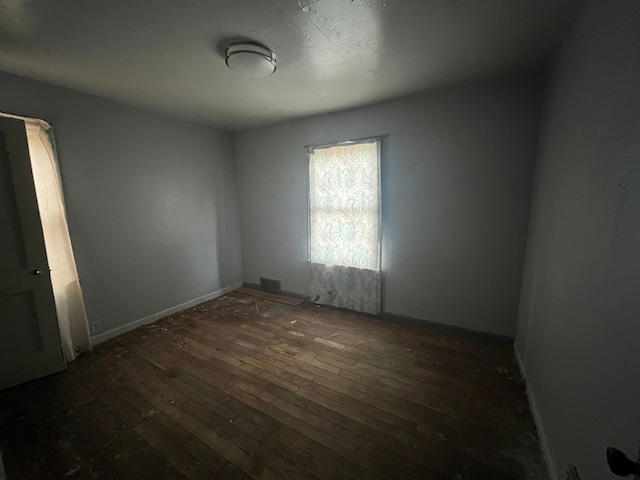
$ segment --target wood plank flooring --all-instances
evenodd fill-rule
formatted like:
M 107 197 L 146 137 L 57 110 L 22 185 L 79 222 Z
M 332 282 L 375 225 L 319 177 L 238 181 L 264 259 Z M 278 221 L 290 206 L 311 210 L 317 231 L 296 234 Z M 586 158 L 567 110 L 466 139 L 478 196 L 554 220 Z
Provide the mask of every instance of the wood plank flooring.
M 63 373 L 0 392 L 0 448 L 7 479 L 77 478 L 82 479 L 487 479 L 547 479 L 527 401 L 510 346 L 496 339 L 426 326 L 380 320 L 373 317 L 309 304 L 292 306 L 234 292 L 99 345 L 94 352 L 82 356 Z
M 279 303 L 283 303 L 292 306 L 297 306 L 304 302 L 302 299 L 273 294 L 259 290 L 251 288 L 245 287 L 241 287 L 236 290 L 236 292 L 249 295 L 254 296 L 273 301 Z

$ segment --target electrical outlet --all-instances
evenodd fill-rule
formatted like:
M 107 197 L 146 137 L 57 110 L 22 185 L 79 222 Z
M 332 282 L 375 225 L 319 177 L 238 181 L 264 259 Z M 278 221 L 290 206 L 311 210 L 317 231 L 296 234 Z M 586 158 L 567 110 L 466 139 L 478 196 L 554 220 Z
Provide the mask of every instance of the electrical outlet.
M 91 322 L 91 329 L 93 334 L 96 334 L 101 332 L 101 322 L 99 321 L 95 321 Z

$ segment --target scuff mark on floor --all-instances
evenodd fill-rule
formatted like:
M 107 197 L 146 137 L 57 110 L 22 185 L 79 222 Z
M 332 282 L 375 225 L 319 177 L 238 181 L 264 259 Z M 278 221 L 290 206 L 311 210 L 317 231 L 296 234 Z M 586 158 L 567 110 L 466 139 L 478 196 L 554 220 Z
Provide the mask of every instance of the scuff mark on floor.
M 65 476 L 73 476 L 77 471 L 81 469 L 81 466 L 78 465 L 73 468 L 71 468 L 67 473 L 66 471 Z M 2 478 L 1 476 L 0 478 Z

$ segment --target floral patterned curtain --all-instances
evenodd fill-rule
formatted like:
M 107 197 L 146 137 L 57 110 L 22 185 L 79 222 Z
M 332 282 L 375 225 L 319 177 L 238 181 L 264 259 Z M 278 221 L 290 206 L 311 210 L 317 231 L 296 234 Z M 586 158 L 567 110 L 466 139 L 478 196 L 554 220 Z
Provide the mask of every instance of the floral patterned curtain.
M 381 254 L 380 140 L 376 138 L 357 142 L 309 148 L 309 252 L 311 264 L 311 299 L 317 302 L 376 314 L 380 314 Z

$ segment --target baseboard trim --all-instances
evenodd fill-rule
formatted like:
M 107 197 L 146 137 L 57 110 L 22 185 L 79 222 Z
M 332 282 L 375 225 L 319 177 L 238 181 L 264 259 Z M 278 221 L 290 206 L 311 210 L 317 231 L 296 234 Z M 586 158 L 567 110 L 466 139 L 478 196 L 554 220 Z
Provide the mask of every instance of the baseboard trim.
M 450 324 L 447 324 L 430 320 L 426 320 L 384 311 L 380 316 L 381 319 L 393 322 L 407 323 L 424 326 L 449 332 L 454 332 L 459 335 L 468 336 L 474 338 L 483 338 L 507 345 L 511 345 L 515 341 L 513 337 L 506 336 L 472 329 Z
M 240 282 L 224 288 L 164 310 L 134 321 L 127 324 L 91 337 L 90 339 L 92 347 L 110 339 L 137 328 L 154 322 L 161 318 L 186 309 L 201 303 L 217 298 L 242 286 Z
M 521 375 L 525 382 L 526 388 L 526 393 L 540 442 L 544 459 L 547 467 L 547 470 L 551 480 L 559 480 L 557 473 L 551 454 L 544 429 L 542 420 L 532 391 L 528 382 L 523 360 L 516 343 L 514 341 L 513 350 Z
M 513 337 L 501 335 L 443 323 L 421 319 L 384 311 L 379 315 L 371 315 L 371 317 L 392 322 L 406 323 L 424 326 L 450 332 L 454 332 L 459 335 L 468 336 L 475 338 L 483 338 L 507 345 L 511 345 L 515 341 Z M 306 301 L 311 301 L 310 296 L 294 292 L 282 290 L 281 295 Z M 261 285 L 248 282 L 243 282 L 241 286 L 261 291 Z M 325 305 L 323 305 L 324 308 L 338 308 Z

